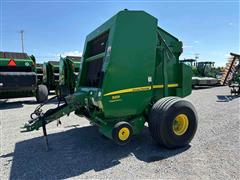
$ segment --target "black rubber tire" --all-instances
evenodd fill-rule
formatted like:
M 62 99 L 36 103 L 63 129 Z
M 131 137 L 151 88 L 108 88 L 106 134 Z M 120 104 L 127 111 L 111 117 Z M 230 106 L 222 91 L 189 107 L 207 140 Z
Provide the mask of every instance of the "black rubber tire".
M 164 146 L 168 148 L 176 148 L 185 146 L 189 144 L 193 138 L 197 129 L 198 120 L 196 111 L 193 105 L 189 102 L 183 99 L 176 97 L 167 97 L 161 99 L 154 104 L 151 110 L 149 117 L 149 127 L 150 133 L 155 141 Z M 188 124 L 189 122 L 188 128 L 184 134 L 182 135 L 176 135 L 173 130 L 173 122 L 175 118 L 175 117 L 180 114 L 185 114 L 188 118 Z
M 131 139 L 133 132 L 132 127 L 129 123 L 122 121 L 123 122 L 118 122 L 118 123 L 114 125 L 114 127 L 112 131 L 112 137 L 115 142 L 119 145 L 125 145 L 131 141 Z M 119 135 L 119 131 L 123 128 L 125 128 L 125 127 L 129 129 L 129 135 L 127 139 L 126 140 L 122 140 L 120 139 L 118 133 Z
M 48 101 L 48 90 L 46 86 L 44 85 L 38 85 L 36 92 L 36 99 L 38 103 L 42 103 L 46 101 L 47 99 Z

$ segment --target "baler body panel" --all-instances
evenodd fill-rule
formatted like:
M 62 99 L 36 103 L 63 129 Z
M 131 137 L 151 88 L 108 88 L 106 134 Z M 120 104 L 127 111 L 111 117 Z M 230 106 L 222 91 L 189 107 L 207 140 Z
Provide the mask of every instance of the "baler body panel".
M 37 78 L 38 84 L 42 84 L 43 82 L 43 64 L 36 64 L 36 68 Z
M 74 90 L 76 86 L 76 83 L 78 75 L 80 65 L 80 61 L 81 57 L 70 57 L 68 56 L 64 58 L 60 58 L 59 67 L 59 85 L 62 85 L 66 86 L 69 90 L 71 94 L 74 93 Z
M 83 88 L 88 88 L 92 95 L 89 99 L 93 105 L 101 106 L 103 116 L 106 118 L 115 118 L 132 116 L 144 113 L 150 104 L 165 96 L 185 96 L 191 93 L 191 86 L 183 87 L 190 90 L 182 90 L 182 75 L 183 67 L 179 62 L 179 57 L 182 52 L 182 42 L 157 26 L 157 19 L 150 15 L 142 11 L 121 11 L 116 15 L 94 31 L 87 37 L 83 55 L 83 62 L 81 66 L 77 91 L 79 91 Z M 93 68 L 99 76 L 95 78 L 96 82 L 94 84 L 94 74 L 91 83 L 88 83 L 88 75 L 94 73 Z M 172 54 L 168 55 L 164 52 L 165 47 L 159 36 L 164 40 Z M 166 78 L 167 94 L 164 94 L 164 71 Z M 163 59 L 167 59 L 166 65 L 163 65 Z M 99 47 L 98 43 L 103 44 L 103 48 Z M 185 78 L 190 80 L 187 76 Z M 93 49 L 95 53 L 92 53 Z
M 151 99 L 152 95 L 152 91 L 149 91 L 149 87 L 153 83 L 148 81 L 148 77 L 154 78 L 154 67 L 156 55 L 156 49 L 157 35 L 156 37 L 157 19 L 145 13 L 127 12 L 122 12 L 117 15 L 114 34 L 112 41 L 107 47 L 111 47 L 110 55 L 108 65 L 106 68 L 104 79 L 102 87 L 103 91 L 103 96 L 102 100 L 104 111 L 104 115 L 107 117 L 118 117 L 134 115 L 142 113 Z M 108 95 L 108 93 L 123 90 L 122 92 L 116 94 Z M 130 90 L 137 91 L 134 93 L 126 93 Z
M 43 64 L 43 84 L 45 84 L 48 88 L 50 90 L 56 90 L 57 86 L 58 86 L 59 76 L 59 62 L 55 61 L 48 61 Z
M 35 68 L 32 60 L 30 59 L 26 59 L 22 60 L 24 59 L 7 58 L 0 58 L 0 63 L 1 71 L 8 67 L 14 67 L 12 66 L 8 66 L 9 61 L 12 59 L 14 60 L 16 64 L 15 68 L 17 69 L 17 67 L 21 67 L 25 68 L 26 71 L 31 71 Z M 4 69 L 3 67 L 4 65 Z M 14 69 L 13 70 L 14 72 Z M 31 70 L 28 70 L 29 69 Z
M 26 97 L 35 95 L 35 92 L 37 88 L 37 77 L 35 71 L 35 64 L 34 60 L 30 58 L 27 54 L 23 53 L 7 52 L 0 52 L 0 98 L 9 98 Z

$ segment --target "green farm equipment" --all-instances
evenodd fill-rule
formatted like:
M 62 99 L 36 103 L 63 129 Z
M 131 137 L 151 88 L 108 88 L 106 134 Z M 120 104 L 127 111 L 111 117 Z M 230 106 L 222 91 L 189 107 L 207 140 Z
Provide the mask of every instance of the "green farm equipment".
M 52 90 L 56 91 L 58 87 L 59 75 L 59 62 L 57 61 L 48 61 L 43 64 L 43 84 L 47 86 L 49 93 Z
M 0 52 L 0 99 L 13 98 L 23 97 L 36 96 L 37 102 L 43 102 L 47 100 L 48 96 L 48 92 L 46 86 L 37 84 L 37 76 L 35 66 L 35 60 L 34 56 L 30 56 L 30 58 L 26 53 L 6 52 Z
M 42 126 L 47 145 L 47 139 L 46 124 L 59 119 L 59 118 L 72 112 L 81 117 L 83 116 L 99 127 L 100 133 L 113 140 L 118 144 L 123 145 L 129 142 L 132 136 L 141 132 L 147 122 L 152 137 L 159 143 L 169 148 L 181 147 L 190 143 L 197 129 L 197 114 L 192 104 L 186 100 L 179 98 L 191 95 L 192 85 L 191 81 L 192 73 L 191 67 L 179 62 L 179 57 L 182 52 L 182 42 L 167 32 L 157 26 L 157 19 L 143 11 L 131 11 L 125 10 L 118 13 L 87 36 L 86 40 L 76 88 L 74 94 L 65 97 L 63 102 L 59 106 L 44 113 L 42 113 L 40 105 L 31 116 L 37 116 L 28 121 L 23 128 L 23 131 L 28 131 L 37 130 Z
M 197 68 L 198 74 L 196 74 L 196 75 L 204 77 L 215 77 L 216 75 L 215 68 L 214 66 L 215 62 L 207 61 L 200 61 L 202 62 L 197 62 Z
M 218 84 L 219 82 L 217 78 L 216 77 L 217 72 L 215 70 L 214 66 L 214 62 L 208 61 L 197 62 L 196 59 L 183 59 L 185 60 L 181 60 L 181 62 L 188 65 L 192 67 L 193 74 L 192 81 L 192 86 L 213 86 Z
M 221 85 L 229 85 L 229 86 L 231 89 L 231 95 L 240 95 L 240 55 L 235 53 L 230 53 L 230 59 L 229 57 L 228 62 L 224 70 L 221 81 Z
M 60 58 L 59 69 L 59 92 L 60 97 L 64 97 L 67 95 L 74 93 L 74 90 L 76 86 L 77 80 L 78 75 L 79 71 L 81 57 L 75 56 L 67 56 L 64 58 Z
M 43 84 L 43 64 L 36 64 L 36 68 L 37 78 L 37 83 L 39 84 Z

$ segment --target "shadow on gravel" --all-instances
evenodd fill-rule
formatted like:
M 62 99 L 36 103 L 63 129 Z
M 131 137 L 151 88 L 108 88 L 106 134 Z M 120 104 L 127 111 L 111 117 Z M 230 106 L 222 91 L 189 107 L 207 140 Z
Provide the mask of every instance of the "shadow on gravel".
M 98 132 L 98 128 L 93 126 L 87 126 L 89 127 L 76 128 L 63 132 L 49 135 L 49 141 L 51 150 L 47 152 L 45 150 L 45 145 L 42 137 L 39 137 L 16 143 L 14 153 L 9 155 L 3 155 L 2 158 L 13 155 L 10 179 L 58 179 L 69 178 L 80 175 L 91 170 L 98 171 L 104 170 L 116 166 L 121 163 L 120 160 L 124 158 L 133 156 L 142 161 L 149 163 L 165 159 L 174 156 L 187 150 L 190 146 L 181 149 L 169 150 L 159 146 L 152 141 L 147 129 L 144 129 L 140 135 L 134 136 L 131 142 L 125 146 L 118 146 L 111 140 L 102 137 Z M 28 136 L 27 132 L 25 136 Z
M 5 101 L 1 101 L 0 104 L 0 110 L 10 109 L 21 108 L 25 105 L 23 104 L 32 105 L 36 105 L 40 104 L 38 103 L 34 100 L 22 100 L 11 102 L 7 102 L 7 100 L 3 100 Z M 54 100 L 49 101 L 47 104 L 58 104 L 58 102 L 55 98 Z
M 0 103 L 0 110 L 9 109 L 21 108 L 25 105 L 23 104 L 36 104 L 36 102 L 34 101 L 21 101 L 9 102 L 5 101 L 4 103 Z
M 219 86 L 195 86 L 194 85 L 193 90 L 200 90 L 205 89 L 209 89 L 214 88 Z
M 219 102 L 229 102 L 235 99 L 240 97 L 240 96 L 236 96 L 226 95 L 217 95 L 218 100 L 216 101 Z

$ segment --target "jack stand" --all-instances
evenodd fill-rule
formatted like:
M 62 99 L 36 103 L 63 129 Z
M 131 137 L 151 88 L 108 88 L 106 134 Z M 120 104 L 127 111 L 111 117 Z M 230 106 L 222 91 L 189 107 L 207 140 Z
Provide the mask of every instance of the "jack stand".
M 48 138 L 46 129 L 46 125 L 45 121 L 42 121 L 42 126 L 44 138 L 45 139 L 46 151 L 50 151 L 49 150 Z
M 60 117 L 57 121 L 57 126 L 58 126 L 62 124 L 60 120 Z

